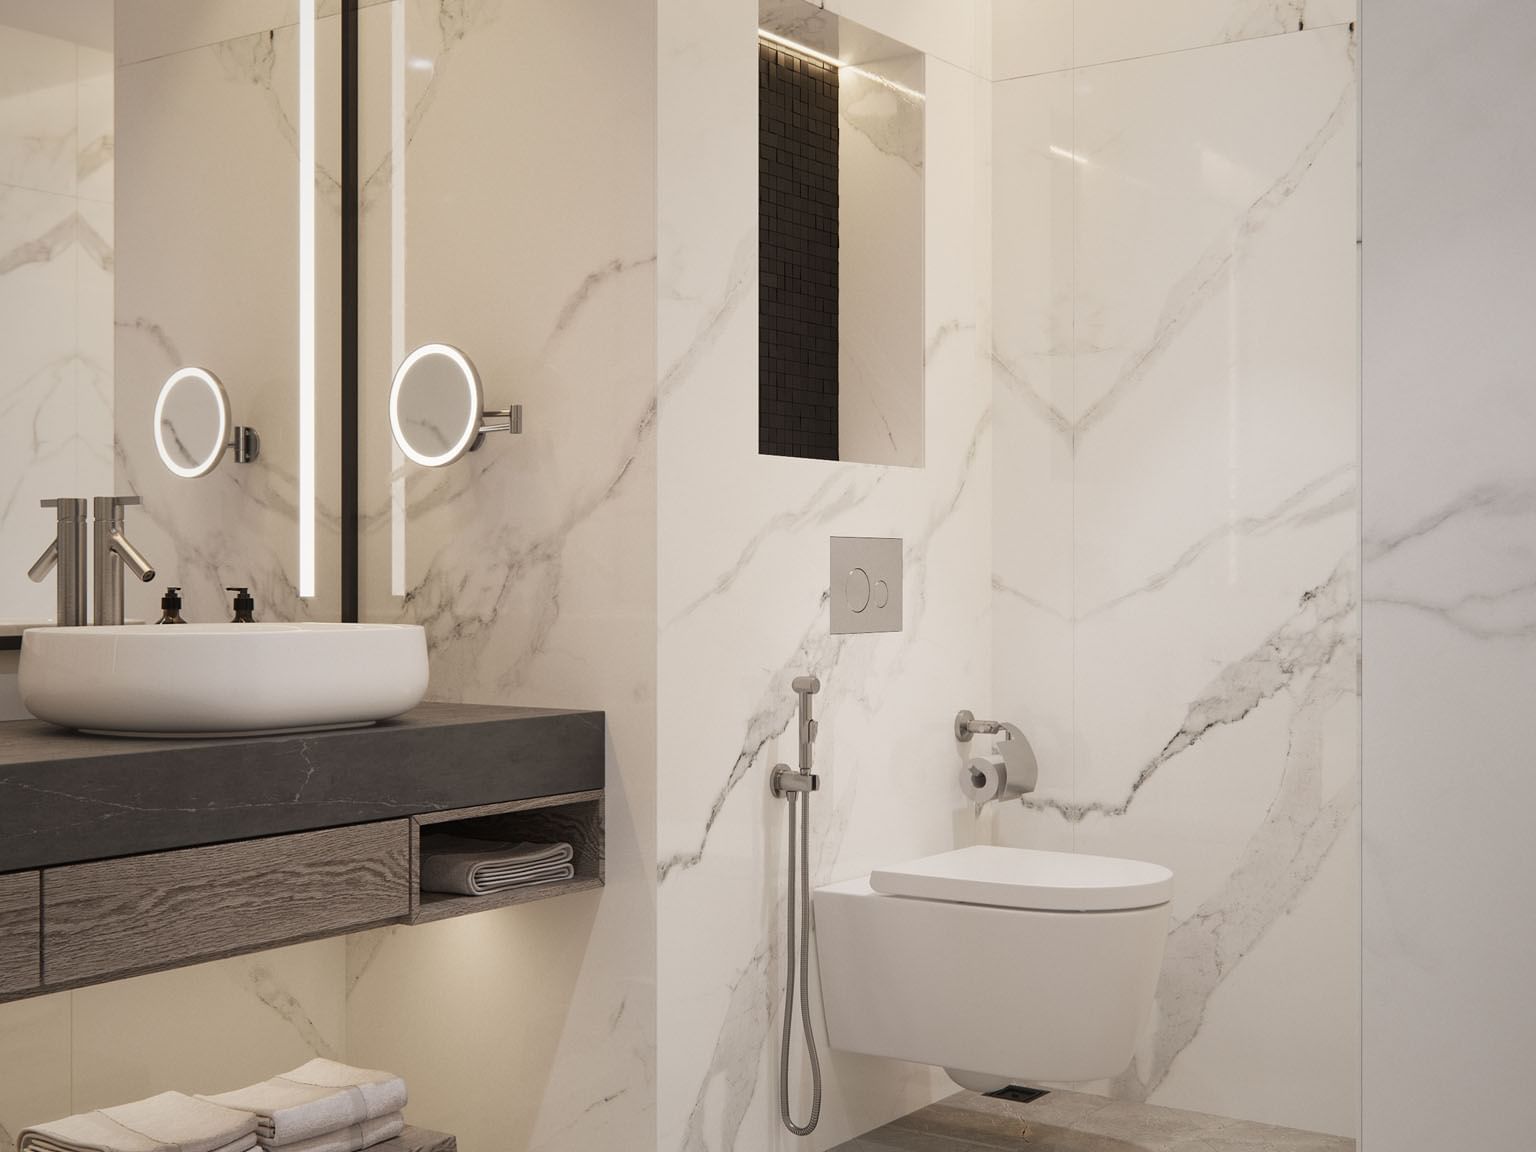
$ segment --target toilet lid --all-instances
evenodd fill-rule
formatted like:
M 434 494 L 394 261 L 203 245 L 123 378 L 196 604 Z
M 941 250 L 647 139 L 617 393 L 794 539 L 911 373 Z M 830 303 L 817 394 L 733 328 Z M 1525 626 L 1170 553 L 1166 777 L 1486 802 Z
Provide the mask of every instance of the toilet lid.
M 1164 904 L 1172 897 L 1172 872 L 1163 866 L 1139 861 L 1080 854 L 989 846 L 974 846 L 871 872 L 869 884 L 878 893 L 925 899 L 1045 911 L 1084 912 L 1139 909 Z

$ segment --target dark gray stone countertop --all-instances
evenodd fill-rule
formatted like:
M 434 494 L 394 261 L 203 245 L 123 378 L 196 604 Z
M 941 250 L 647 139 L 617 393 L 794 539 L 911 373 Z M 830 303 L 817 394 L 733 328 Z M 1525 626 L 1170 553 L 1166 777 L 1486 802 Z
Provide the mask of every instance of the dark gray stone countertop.
M 372 727 L 291 735 L 185 740 L 113 738 L 72 733 L 35 720 L 0 723 L 0 873 L 68 863 L 409 816 L 416 814 L 604 787 L 605 719 L 603 712 L 433 703 Z

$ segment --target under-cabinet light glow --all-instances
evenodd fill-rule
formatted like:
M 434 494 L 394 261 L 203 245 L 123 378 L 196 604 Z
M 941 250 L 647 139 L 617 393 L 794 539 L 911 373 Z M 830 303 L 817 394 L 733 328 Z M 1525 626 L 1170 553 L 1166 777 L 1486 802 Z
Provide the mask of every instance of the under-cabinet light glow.
M 837 68 L 844 68 L 844 62 L 801 43 L 789 39 L 759 27 L 759 37 L 793 51 L 810 57 Z
M 850 64 L 805 45 L 759 27 L 759 37 L 770 42 L 800 54 L 805 55 L 836 68 L 853 72 L 913 100 L 922 101 L 926 99 L 925 94 L 884 76 L 859 66 Z
M 316 427 L 316 266 L 316 133 L 315 78 L 316 0 L 300 0 L 298 29 L 299 51 L 299 314 L 298 318 L 299 346 L 298 380 L 299 388 L 299 446 L 298 477 L 299 560 L 298 595 L 308 599 L 316 594 Z

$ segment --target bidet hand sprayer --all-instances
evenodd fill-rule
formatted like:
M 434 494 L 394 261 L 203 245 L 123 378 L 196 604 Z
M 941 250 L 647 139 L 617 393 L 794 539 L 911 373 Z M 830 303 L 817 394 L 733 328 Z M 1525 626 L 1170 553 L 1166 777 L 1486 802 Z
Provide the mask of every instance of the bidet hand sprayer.
M 819 779 L 812 771 L 818 726 L 813 716 L 812 697 L 820 691 L 820 680 L 812 675 L 802 675 L 791 682 L 798 699 L 798 738 L 800 767 L 797 771 L 782 763 L 772 769 L 769 785 L 774 796 L 789 801 L 786 980 L 780 1067 L 779 1097 L 781 1121 L 789 1132 L 801 1136 L 811 1133 L 818 1124 L 822 1098 L 822 1077 L 812 1029 L 809 989 L 809 941 L 811 910 L 809 880 L 809 794 L 819 788 Z M 811 1115 L 804 1125 L 797 1125 L 791 1115 L 789 1099 L 789 1069 L 792 1040 L 797 973 L 800 986 L 799 1007 L 813 1087 Z M 797 819 L 803 799 L 804 815 L 797 838 Z M 798 923 L 796 913 L 797 897 L 801 906 Z M 797 891 L 797 847 L 799 852 L 799 874 Z

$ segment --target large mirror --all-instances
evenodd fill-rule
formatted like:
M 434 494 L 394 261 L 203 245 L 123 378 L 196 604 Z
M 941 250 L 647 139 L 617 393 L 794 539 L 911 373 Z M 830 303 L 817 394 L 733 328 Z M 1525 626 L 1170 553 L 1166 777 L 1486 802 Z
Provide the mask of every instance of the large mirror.
M 155 620 L 163 583 L 181 586 L 189 621 L 226 618 L 225 585 L 250 585 L 265 619 L 337 619 L 341 610 L 340 360 L 342 343 L 342 4 L 305 0 L 274 4 L 221 0 L 0 0 L 0 422 L 0 622 L 0 646 L 14 647 L 19 624 L 49 622 L 56 611 L 53 581 L 29 581 L 26 567 L 55 533 L 55 514 L 38 507 L 44 499 L 136 494 L 124 531 L 160 574 L 155 586 L 127 588 L 127 618 Z M 260 429 L 260 446 L 237 435 L 236 427 Z

